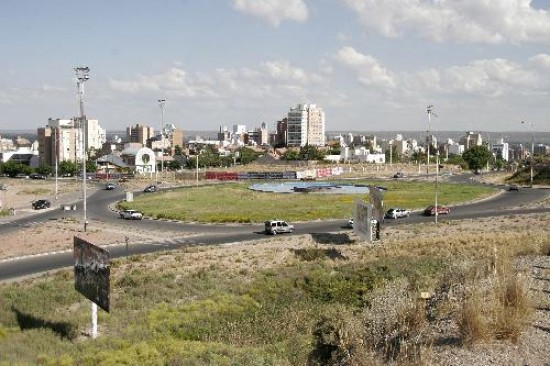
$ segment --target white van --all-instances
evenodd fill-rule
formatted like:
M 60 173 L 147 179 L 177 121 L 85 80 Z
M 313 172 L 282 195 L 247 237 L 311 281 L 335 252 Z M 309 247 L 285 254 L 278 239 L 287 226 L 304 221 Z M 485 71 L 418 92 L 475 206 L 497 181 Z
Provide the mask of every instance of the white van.
M 280 220 L 268 220 L 270 221 L 265 221 L 265 233 L 267 234 L 271 234 L 273 235 L 281 233 L 292 233 L 294 230 L 294 226 L 288 224 L 284 221 Z

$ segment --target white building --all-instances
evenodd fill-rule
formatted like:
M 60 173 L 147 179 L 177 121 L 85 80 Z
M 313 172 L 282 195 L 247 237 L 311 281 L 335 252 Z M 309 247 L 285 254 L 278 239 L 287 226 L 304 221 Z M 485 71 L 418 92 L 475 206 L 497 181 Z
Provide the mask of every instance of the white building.
M 454 155 L 462 155 L 465 149 L 464 150 L 464 145 L 458 144 L 459 143 L 456 143 L 448 145 L 448 153 Z
M 288 139 L 287 146 L 302 147 L 307 145 L 318 146 L 326 146 L 325 127 L 325 115 L 322 109 L 314 104 L 299 104 L 295 107 L 291 108 L 288 113 L 287 122 Z
M 353 148 L 347 147 L 343 147 L 340 151 L 340 160 L 346 162 L 359 162 L 384 164 L 386 160 L 385 159 L 385 154 L 381 153 L 377 153 L 371 154 L 368 148 L 363 147 Z
M 121 153 L 120 157 L 125 164 L 127 165 L 136 173 L 142 174 L 153 173 L 156 171 L 156 159 L 154 151 L 151 149 L 146 147 L 142 147 L 139 143 L 129 143 L 125 145 L 124 149 Z
M 504 140 L 502 139 L 498 139 L 496 143 L 492 145 L 492 152 L 496 158 L 500 156 L 504 161 L 509 161 L 509 148 L 508 143 L 504 142 Z

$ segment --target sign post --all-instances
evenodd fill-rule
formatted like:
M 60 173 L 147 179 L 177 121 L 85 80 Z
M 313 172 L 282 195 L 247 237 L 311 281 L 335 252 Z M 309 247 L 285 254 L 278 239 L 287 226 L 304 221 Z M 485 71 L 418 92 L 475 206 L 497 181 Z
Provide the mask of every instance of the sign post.
M 87 298 L 92 302 L 92 323 L 91 338 L 97 338 L 97 306 L 108 312 L 110 311 L 110 299 L 109 295 L 110 289 L 110 255 L 108 251 L 84 240 L 75 236 L 74 239 L 74 257 L 75 289 Z

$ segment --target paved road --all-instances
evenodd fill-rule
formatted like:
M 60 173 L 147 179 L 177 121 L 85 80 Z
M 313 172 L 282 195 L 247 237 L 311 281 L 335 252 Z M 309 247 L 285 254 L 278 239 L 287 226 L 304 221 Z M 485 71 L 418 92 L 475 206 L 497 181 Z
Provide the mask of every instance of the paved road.
M 177 249 L 185 246 L 226 244 L 264 238 L 262 225 L 256 224 L 234 225 L 216 225 L 185 223 L 170 221 L 154 220 L 128 221 L 118 219 L 118 213 L 111 211 L 108 206 L 111 202 L 124 198 L 125 194 L 119 190 L 110 191 L 100 190 L 88 196 L 87 215 L 93 226 L 103 221 L 120 226 L 122 230 L 132 230 L 138 225 L 142 229 L 161 232 L 165 230 L 183 233 L 176 239 L 163 239 L 153 243 L 132 243 L 127 249 L 125 245 L 113 245 L 108 248 L 112 258 Z M 439 221 L 499 216 L 513 214 L 522 214 L 542 212 L 550 212 L 549 207 L 527 208 L 526 203 L 539 201 L 550 196 L 550 189 L 520 189 L 518 193 L 504 191 L 492 198 L 474 203 L 452 207 L 451 215 L 439 215 Z M 52 270 L 73 266 L 72 252 L 26 257 L 19 259 L 0 261 L 0 281 L 7 281 Z M 0 223 L 0 234 L 15 230 L 19 230 L 23 227 L 47 220 L 69 215 L 75 215 L 81 218 L 81 210 L 73 211 L 62 211 L 57 208 L 46 211 Z M 347 220 L 328 220 L 298 223 L 294 235 L 329 233 L 343 230 Z M 433 217 L 422 216 L 420 212 L 414 212 L 409 218 L 396 220 L 386 220 L 385 225 L 391 226 L 406 222 L 411 223 L 435 221 Z M 190 235 L 186 238 L 184 233 L 204 233 L 201 235 Z

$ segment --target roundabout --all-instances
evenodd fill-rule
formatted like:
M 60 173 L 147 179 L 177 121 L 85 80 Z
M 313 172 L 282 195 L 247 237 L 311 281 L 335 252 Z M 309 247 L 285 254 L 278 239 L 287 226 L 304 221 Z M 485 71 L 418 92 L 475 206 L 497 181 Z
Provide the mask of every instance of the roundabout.
M 249 186 L 249 189 L 254 191 L 276 193 L 310 193 L 333 194 L 369 194 L 369 189 L 367 185 L 356 185 L 347 183 L 325 182 L 269 182 L 267 183 L 259 183 Z

